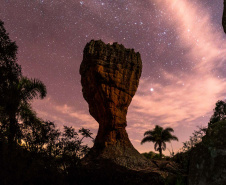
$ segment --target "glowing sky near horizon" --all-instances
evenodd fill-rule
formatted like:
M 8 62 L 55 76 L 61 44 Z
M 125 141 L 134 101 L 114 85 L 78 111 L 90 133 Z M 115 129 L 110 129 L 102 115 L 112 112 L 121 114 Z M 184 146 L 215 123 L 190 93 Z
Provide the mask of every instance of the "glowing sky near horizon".
M 173 150 L 177 151 L 198 126 L 206 126 L 211 115 L 216 101 L 226 98 L 226 46 L 225 42 L 226 36 L 223 32 L 221 21 L 223 9 L 223 0 L 207 0 L 203 1 L 193 0 L 106 0 L 82 0 L 78 1 L 66 0 L 39 0 L 31 1 L 27 0 L 13 1 L 2 0 L 0 8 L 0 17 L 4 22 L 11 39 L 16 41 L 19 47 L 18 56 L 18 61 L 22 66 L 24 75 L 42 80 L 47 85 L 48 95 L 44 100 L 38 100 L 33 103 L 34 108 L 41 118 L 54 121 L 60 129 L 64 125 L 72 126 L 78 129 L 82 127 L 89 128 L 96 135 L 98 127 L 97 123 L 89 114 L 87 104 L 82 96 L 79 69 L 82 59 L 84 45 L 92 39 L 100 39 L 107 43 L 119 42 L 128 48 L 133 48 L 141 53 L 143 64 L 143 70 L 138 90 L 129 108 L 127 119 L 128 124 L 127 129 L 130 139 L 135 147 L 141 152 L 153 150 L 153 144 L 148 144 L 139 145 L 145 131 L 153 128 L 157 124 L 165 127 L 169 126 L 176 130 L 174 134 L 178 136 L 180 142 L 172 142 Z M 171 151 L 171 144 L 166 146 Z M 166 149 L 165 154 L 170 153 Z

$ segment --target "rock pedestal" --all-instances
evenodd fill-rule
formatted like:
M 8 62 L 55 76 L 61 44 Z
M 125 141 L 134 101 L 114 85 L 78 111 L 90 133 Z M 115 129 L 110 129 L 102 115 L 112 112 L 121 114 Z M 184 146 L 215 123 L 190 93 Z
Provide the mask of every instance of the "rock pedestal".
M 142 69 L 142 61 L 139 53 L 137 53 L 132 49 L 127 49 L 122 45 L 115 43 L 107 45 L 100 40 L 96 41 L 92 40 L 85 46 L 83 58 L 80 68 L 81 79 L 83 96 L 89 105 L 89 112 L 99 124 L 99 130 L 92 149 L 82 160 L 82 164 L 79 171 L 81 179 L 77 179 L 80 185 L 90 184 L 127 185 L 149 185 L 147 184 L 161 185 L 165 184 L 165 180 L 174 173 L 167 170 L 168 169 L 161 171 L 159 165 L 147 159 L 134 148 L 129 139 L 125 128 L 127 125 L 126 116 L 128 108 L 137 89 Z
M 89 112 L 99 124 L 99 128 L 97 136 L 95 140 L 94 146 L 86 158 L 86 162 L 90 157 L 92 160 L 99 159 L 109 159 L 117 164 L 131 168 L 143 168 L 144 166 L 148 166 L 151 164 L 132 146 L 125 128 L 127 124 L 126 118 L 128 107 L 137 89 L 142 69 L 142 61 L 139 53 L 137 53 L 132 49 L 127 49 L 122 45 L 115 43 L 111 44 L 106 44 L 100 40 L 96 41 L 92 40 L 85 46 L 83 58 L 80 68 L 81 80 L 83 96 L 89 105 Z

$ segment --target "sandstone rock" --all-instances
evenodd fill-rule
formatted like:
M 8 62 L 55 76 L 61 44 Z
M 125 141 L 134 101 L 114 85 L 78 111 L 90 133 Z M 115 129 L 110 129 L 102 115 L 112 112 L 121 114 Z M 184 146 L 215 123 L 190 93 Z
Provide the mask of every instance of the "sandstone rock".
M 140 54 L 134 52 L 134 50 L 124 48 L 124 46 L 116 43 L 107 45 L 100 41 L 92 41 L 87 44 L 84 50 L 84 54 L 82 63 L 80 69 L 82 88 L 83 86 L 83 95 L 87 103 L 88 101 L 90 114 L 94 117 L 99 124 L 99 129 L 97 137 L 95 141 L 95 146 L 105 147 L 108 145 L 113 145 L 119 143 L 126 145 L 130 144 L 125 128 L 127 124 L 126 117 L 128 107 L 137 89 L 142 68 L 142 64 Z
M 129 105 L 137 89 L 142 69 L 142 61 L 139 53 L 137 53 L 132 49 L 127 49 L 122 45 L 114 43 L 112 45 L 103 43 L 101 40 L 97 41 L 92 40 L 85 46 L 83 58 L 80 69 L 83 96 L 89 105 L 89 112 L 99 124 L 99 128 L 97 136 L 95 140 L 94 146 L 86 158 L 86 162 L 91 157 L 90 161 L 97 159 L 111 159 L 116 163 L 129 168 L 143 168 L 152 165 L 132 146 L 125 128 L 127 125 L 126 116 Z
M 192 151 L 190 162 L 189 173 L 189 185 L 219 185 L 226 184 L 226 134 L 225 136 L 226 130 L 226 121 L 222 121 L 220 122 L 215 123 L 209 128 L 208 128 L 206 136 L 203 137 L 203 141 Z
M 157 185 L 161 185 L 165 184 L 165 180 L 171 176 L 176 177 L 177 173 L 173 172 L 173 167 L 169 164 L 161 171 L 157 163 L 155 163 L 147 159 L 134 148 L 129 139 L 125 129 L 127 125 L 126 116 L 128 108 L 137 89 L 142 69 L 142 61 L 139 53 L 137 53 L 132 49 L 127 49 L 122 45 L 114 43 L 112 45 L 103 43 L 101 40 L 97 41 L 91 40 L 85 47 L 83 56 L 83 60 L 80 67 L 81 80 L 83 96 L 89 105 L 89 112 L 99 124 L 99 130 L 92 149 L 82 160 L 81 168 L 79 171 L 81 179 L 79 180 L 80 184 L 106 184 L 110 185 L 116 184 L 121 185 L 146 185 L 150 184 Z M 83 178 L 87 176 L 87 173 L 89 178 Z
M 226 34 L 226 0 L 224 0 L 224 11 L 222 21 L 223 27 Z

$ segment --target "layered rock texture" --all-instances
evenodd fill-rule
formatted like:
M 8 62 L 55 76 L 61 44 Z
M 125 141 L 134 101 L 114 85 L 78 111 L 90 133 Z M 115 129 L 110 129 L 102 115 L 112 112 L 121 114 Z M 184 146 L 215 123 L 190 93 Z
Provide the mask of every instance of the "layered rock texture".
M 102 147 L 119 143 L 126 145 L 130 145 L 130 143 L 125 128 L 127 124 L 126 117 L 128 107 L 137 89 L 142 69 L 142 64 L 140 54 L 134 52 L 134 50 L 124 48 L 124 46 L 116 43 L 107 45 L 100 41 L 92 41 L 87 44 L 84 50 L 84 54 L 82 63 L 80 69 L 82 88 L 83 86 L 83 95 L 89 106 L 90 113 L 99 124 L 99 130 L 95 142 L 95 146 L 100 146 Z
M 126 117 L 128 108 L 137 89 L 142 69 L 142 61 L 139 53 L 137 53 L 132 49 L 127 49 L 122 45 L 114 43 L 112 45 L 103 43 L 101 40 L 97 41 L 92 40 L 85 46 L 83 58 L 80 69 L 83 96 L 89 105 L 89 112 L 99 124 L 99 130 L 93 147 L 87 158 L 98 159 L 100 158 L 105 159 L 109 159 L 116 163 L 129 168 L 142 168 L 145 166 L 150 166 L 150 163 L 132 146 L 125 128 L 127 125 Z
M 192 153 L 190 161 L 189 174 L 189 185 L 221 185 L 226 184 L 226 128 L 226 121 L 223 121 L 215 123 L 208 128 L 206 136 L 203 137 L 203 141 L 196 147 Z
M 171 167 L 161 170 L 157 163 L 155 163 L 147 159 L 134 148 L 129 139 L 125 128 L 127 125 L 126 116 L 128 108 L 137 89 L 142 69 L 142 61 L 139 53 L 137 53 L 132 49 L 127 49 L 122 45 L 114 43 L 112 45 L 103 43 L 101 40 L 96 41 L 92 40 L 85 46 L 83 58 L 80 69 L 83 96 L 89 105 L 89 112 L 99 124 L 99 128 L 97 136 L 95 140 L 94 146 L 88 154 L 82 159 L 82 167 L 79 171 L 81 179 L 79 184 L 89 184 L 128 185 L 144 185 L 148 184 L 161 185 L 165 184 L 165 180 L 170 176 L 175 176 L 175 171 L 169 170 Z M 89 178 L 83 178 L 87 176 L 87 173 Z
M 226 0 L 224 0 L 224 11 L 222 21 L 223 27 L 226 34 Z

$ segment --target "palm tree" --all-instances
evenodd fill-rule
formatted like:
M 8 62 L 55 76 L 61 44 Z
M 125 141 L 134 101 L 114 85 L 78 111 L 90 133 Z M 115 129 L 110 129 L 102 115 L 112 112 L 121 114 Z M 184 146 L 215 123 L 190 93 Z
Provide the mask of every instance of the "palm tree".
M 166 143 L 164 142 L 170 142 L 172 140 L 177 140 L 178 142 L 178 138 L 170 133 L 175 131 L 172 128 L 168 127 L 165 129 L 163 129 L 163 127 L 156 125 L 154 129 L 153 130 L 149 130 L 144 133 L 144 137 L 145 136 L 142 140 L 141 143 L 142 144 L 146 142 L 152 142 L 156 144 L 154 144 L 154 148 L 157 152 L 158 150 L 160 155 L 160 160 L 162 157 L 162 150 L 165 150 L 166 148 Z
M 31 109 L 31 105 L 30 104 L 31 100 L 37 97 L 44 98 L 46 95 L 46 88 L 44 84 L 40 81 L 35 79 L 29 79 L 22 76 L 21 67 L 17 62 L 17 57 L 16 59 L 17 51 L 17 46 L 15 42 L 11 41 L 9 35 L 6 31 L 4 27 L 4 23 L 0 20 L 0 127 L 2 132 L 4 129 L 4 135 L 7 135 L 9 144 L 14 142 L 19 134 L 20 127 L 19 120 L 23 120 L 25 115 L 28 119 L 28 115 L 35 117 L 35 115 Z
M 24 120 L 29 119 L 26 115 L 28 116 L 33 114 L 25 114 L 25 112 L 32 113 L 31 105 L 30 104 L 33 99 L 38 97 L 42 99 L 46 96 L 46 86 L 40 81 L 36 79 L 29 79 L 26 77 L 21 77 L 18 83 L 12 84 L 10 88 L 8 89 L 7 89 L 9 93 L 6 99 L 7 101 L 7 105 L 5 108 L 5 112 L 6 112 L 8 116 L 9 126 L 9 134 L 8 138 L 9 144 L 11 144 L 16 141 L 16 137 L 20 130 L 18 121 L 20 120 Z

